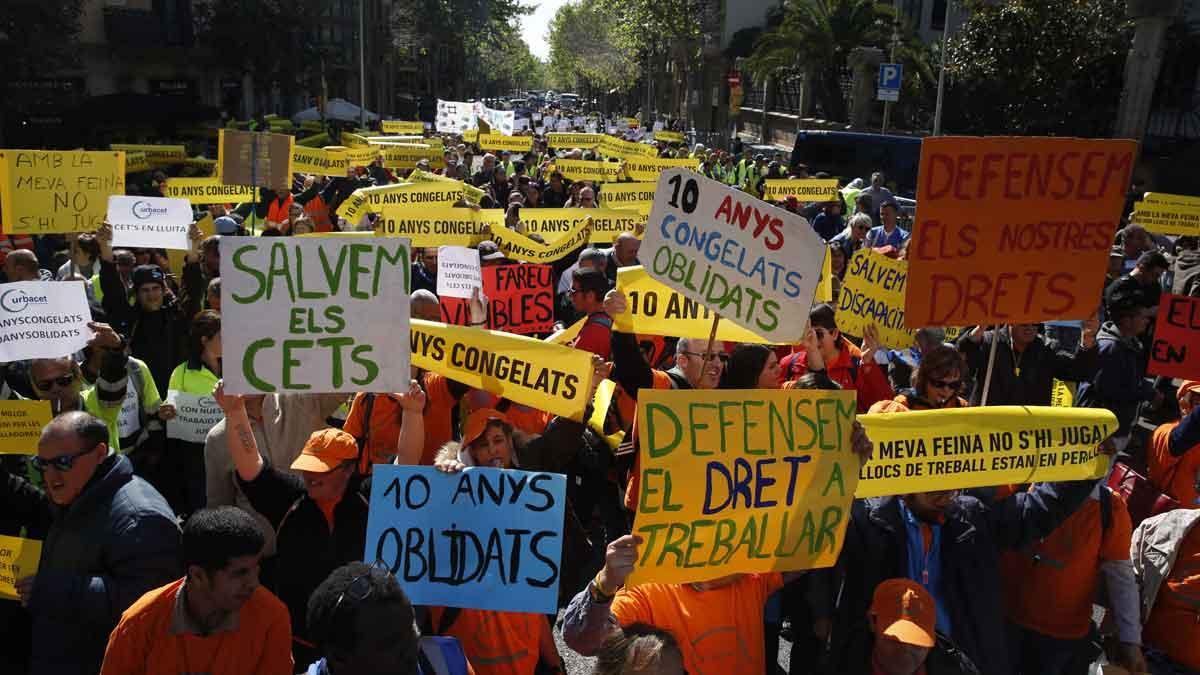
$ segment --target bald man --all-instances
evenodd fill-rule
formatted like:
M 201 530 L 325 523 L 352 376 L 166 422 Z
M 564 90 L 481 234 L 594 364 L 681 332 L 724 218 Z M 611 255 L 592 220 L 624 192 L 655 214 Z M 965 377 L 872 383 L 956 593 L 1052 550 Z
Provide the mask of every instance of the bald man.
M 608 261 L 605 270 L 611 286 L 615 287 L 618 267 L 634 266 L 639 264 L 637 257 L 640 247 L 641 240 L 632 232 L 623 232 L 617 236 L 613 246 L 607 253 Z
M 48 271 L 43 275 L 36 255 L 31 251 L 24 249 L 18 249 L 9 253 L 4 263 L 4 271 L 8 282 L 29 281 L 50 281 L 50 275 Z

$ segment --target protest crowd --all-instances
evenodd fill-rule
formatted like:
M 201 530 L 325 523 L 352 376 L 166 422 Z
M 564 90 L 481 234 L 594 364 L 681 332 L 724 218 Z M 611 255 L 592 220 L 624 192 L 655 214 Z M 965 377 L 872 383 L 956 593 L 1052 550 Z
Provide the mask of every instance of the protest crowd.
M 920 217 L 904 205 L 883 173 L 838 178 L 784 156 L 690 145 L 668 123 L 558 116 L 547 110 L 518 126 L 488 113 L 466 127 L 335 130 L 325 148 L 284 144 L 288 156 L 241 182 L 225 168 L 237 130 L 225 131 L 213 177 L 182 175 L 181 164 L 152 160 L 108 194 L 130 199 L 136 219 L 116 222 L 112 202 L 89 226 L 44 230 L 5 197 L 0 285 L 0 437 L 24 436 L 0 455 L 0 673 L 103 674 L 536 675 L 569 672 L 563 643 L 598 675 L 1085 675 L 1090 673 L 1200 674 L 1200 252 L 1196 236 L 1164 234 L 1135 220 L 1152 206 L 1200 207 L 1132 193 L 1128 169 L 1083 199 L 1105 213 L 1040 245 L 945 254 L 976 240 L 936 229 L 952 222 L 924 181 L 916 196 Z M 1020 257 L 1030 251 L 1055 259 L 1048 288 L 1026 289 Z M 183 221 L 137 229 L 139 213 L 156 219 L 159 201 L 189 199 Z M 954 307 L 942 305 L 956 273 L 993 276 L 1009 290 L 982 290 L 967 276 Z M 35 163 L 49 180 L 80 165 L 72 157 L 113 153 L 61 152 L 67 164 Z

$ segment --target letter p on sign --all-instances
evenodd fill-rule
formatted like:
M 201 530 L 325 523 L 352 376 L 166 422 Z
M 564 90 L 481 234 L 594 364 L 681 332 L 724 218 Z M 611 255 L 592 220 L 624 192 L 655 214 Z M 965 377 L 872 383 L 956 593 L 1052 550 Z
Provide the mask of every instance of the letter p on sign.
M 880 63 L 879 80 L 879 89 L 900 89 L 902 77 L 902 64 L 896 63 Z

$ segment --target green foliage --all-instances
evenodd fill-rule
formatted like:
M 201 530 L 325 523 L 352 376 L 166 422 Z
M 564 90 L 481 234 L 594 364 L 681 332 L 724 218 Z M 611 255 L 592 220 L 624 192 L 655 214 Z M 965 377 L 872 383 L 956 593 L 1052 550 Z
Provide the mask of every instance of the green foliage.
M 0 4 L 0 63 L 4 63 L 5 78 L 44 76 L 54 69 L 75 65 L 77 38 L 79 32 L 83 0 L 3 0 Z
M 705 3 L 701 0 L 602 0 L 608 11 L 617 18 L 616 24 L 613 28 L 614 40 L 618 47 L 638 57 L 651 53 L 662 53 L 672 46 L 687 43 L 697 43 L 701 37 L 700 19 Z M 688 58 L 694 58 L 696 54 L 688 54 Z
M 1125 0 L 1007 0 L 999 3 L 969 0 L 964 3 L 971 15 L 959 33 L 952 38 L 947 52 L 948 89 L 945 110 L 946 127 L 957 133 L 981 134 L 1109 136 L 1122 89 L 1123 65 L 1132 34 L 1132 22 L 1125 17 Z
M 517 89 L 545 89 L 546 66 L 531 54 L 527 45 L 515 28 L 510 28 L 508 34 L 504 36 L 493 46 L 482 51 L 479 64 L 482 75 L 481 96 L 493 96 L 506 94 Z
M 630 88 L 637 79 L 638 65 L 631 51 L 620 46 L 619 25 L 622 21 L 611 5 L 616 3 L 604 0 L 581 0 L 576 3 L 561 6 L 552 20 L 549 29 L 551 85 L 561 89 L 581 90 L 589 86 L 601 90 Z

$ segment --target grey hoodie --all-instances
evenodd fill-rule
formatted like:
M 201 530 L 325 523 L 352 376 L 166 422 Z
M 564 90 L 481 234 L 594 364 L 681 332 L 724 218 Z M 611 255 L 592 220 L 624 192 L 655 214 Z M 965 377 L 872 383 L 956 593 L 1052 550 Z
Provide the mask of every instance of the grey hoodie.
M 1174 263 L 1172 293 L 1179 295 L 1192 296 L 1200 296 L 1200 251 L 1187 250 L 1181 252 Z

